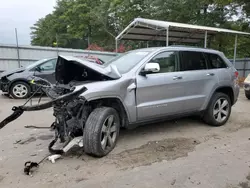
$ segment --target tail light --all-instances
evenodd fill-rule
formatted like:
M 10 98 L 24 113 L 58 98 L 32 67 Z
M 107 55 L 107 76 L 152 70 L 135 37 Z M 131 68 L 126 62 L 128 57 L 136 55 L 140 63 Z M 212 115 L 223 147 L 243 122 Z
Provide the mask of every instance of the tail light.
M 234 77 L 235 84 L 239 85 L 240 83 L 240 81 L 238 75 L 239 77 L 239 73 L 240 72 L 236 71 L 234 73 L 235 79 Z
M 235 78 L 238 78 L 239 74 L 238 71 L 235 71 L 234 74 L 235 74 Z

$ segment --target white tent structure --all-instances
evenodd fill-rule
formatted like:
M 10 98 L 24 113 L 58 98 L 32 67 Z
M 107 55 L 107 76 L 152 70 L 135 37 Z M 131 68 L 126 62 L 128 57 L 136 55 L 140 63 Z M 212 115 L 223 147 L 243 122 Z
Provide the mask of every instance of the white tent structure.
M 208 47 L 207 46 L 207 40 L 211 37 L 218 33 L 224 33 L 235 34 L 234 60 L 234 64 L 236 59 L 237 47 L 237 39 L 238 35 L 246 35 L 250 36 L 250 33 L 243 32 L 232 30 L 213 27 L 209 27 L 196 25 L 187 24 L 172 22 L 156 20 L 140 18 L 136 18 L 115 38 L 116 42 L 116 52 L 117 50 L 119 40 L 128 40 L 151 41 L 165 41 L 167 47 L 169 44 L 169 42 L 191 44 L 196 44 L 204 41 L 204 48 Z

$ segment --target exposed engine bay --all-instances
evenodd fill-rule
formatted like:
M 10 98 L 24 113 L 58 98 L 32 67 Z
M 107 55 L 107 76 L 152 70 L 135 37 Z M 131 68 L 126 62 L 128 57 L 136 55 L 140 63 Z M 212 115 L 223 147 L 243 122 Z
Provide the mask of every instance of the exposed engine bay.
M 54 86 L 46 80 L 41 78 L 35 77 L 30 78 L 30 83 L 36 85 L 38 91 L 40 88 L 50 99 L 50 101 L 45 103 L 31 106 L 25 106 L 29 100 L 31 100 L 35 93 L 28 99 L 24 105 L 20 106 L 14 106 L 12 109 L 14 112 L 0 123 L 0 129 L 2 128 L 22 115 L 26 111 L 33 111 L 44 110 L 49 108 L 53 108 L 53 116 L 55 117 L 55 121 L 52 123 L 51 127 L 55 132 L 55 137 L 53 141 L 49 144 L 48 148 L 51 154 L 61 155 L 69 150 L 73 145 L 77 144 L 82 147 L 81 139 L 83 136 L 84 127 L 86 120 L 88 116 L 91 111 L 91 106 L 88 105 L 86 99 L 81 95 L 88 89 L 83 85 L 86 83 L 98 81 L 110 80 L 115 79 L 99 72 L 92 68 L 83 65 L 78 62 L 74 61 L 68 60 L 59 56 L 58 59 L 56 69 L 56 78 L 57 82 Z M 40 163 L 35 163 L 29 162 L 30 166 L 27 166 L 28 162 L 25 165 L 25 173 L 28 174 L 30 173 L 30 169 L 34 166 L 38 166 Z M 53 146 L 57 141 L 59 139 L 61 143 L 66 143 L 62 149 L 52 149 Z M 79 89 L 75 88 L 80 85 Z M 89 62 L 89 64 L 93 64 L 93 62 Z

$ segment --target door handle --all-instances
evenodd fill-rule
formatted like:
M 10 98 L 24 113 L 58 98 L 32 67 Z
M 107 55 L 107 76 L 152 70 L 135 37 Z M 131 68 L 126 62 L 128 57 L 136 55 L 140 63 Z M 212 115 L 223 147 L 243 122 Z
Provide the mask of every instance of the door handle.
M 207 76 L 214 76 L 216 74 L 212 73 L 207 73 Z
M 178 80 L 183 78 L 180 76 L 175 76 L 174 75 L 173 80 Z

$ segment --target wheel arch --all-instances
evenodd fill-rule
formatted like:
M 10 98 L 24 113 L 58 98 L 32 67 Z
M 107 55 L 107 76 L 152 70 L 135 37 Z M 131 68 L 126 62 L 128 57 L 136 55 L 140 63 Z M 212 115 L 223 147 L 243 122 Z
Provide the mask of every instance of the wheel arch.
M 12 80 L 9 85 L 8 88 L 8 92 L 10 92 L 10 90 L 14 83 L 19 82 L 23 82 L 29 85 L 32 91 L 32 87 L 28 81 L 28 80 L 21 78 L 18 79 Z
M 229 96 L 232 107 L 233 105 L 235 100 L 234 91 L 233 93 L 233 88 L 230 86 L 222 86 L 215 88 L 213 92 L 211 92 L 211 94 L 208 99 L 205 105 L 204 111 L 206 109 L 207 109 L 208 106 L 211 100 L 215 93 L 216 93 L 220 92 L 225 94 Z
M 102 106 L 111 107 L 115 109 L 118 112 L 121 123 L 121 127 L 125 127 L 126 128 L 128 124 L 129 118 L 128 120 L 129 115 L 123 103 L 120 98 L 116 97 L 101 97 L 103 98 L 93 99 L 89 99 L 87 103 L 87 104 L 91 106 L 92 110 L 95 108 Z
M 223 93 L 229 96 L 231 103 L 231 105 L 233 105 L 235 100 L 234 95 L 234 93 L 232 87 L 228 86 L 223 86 L 225 87 L 220 87 L 215 90 L 214 93 L 219 92 Z

